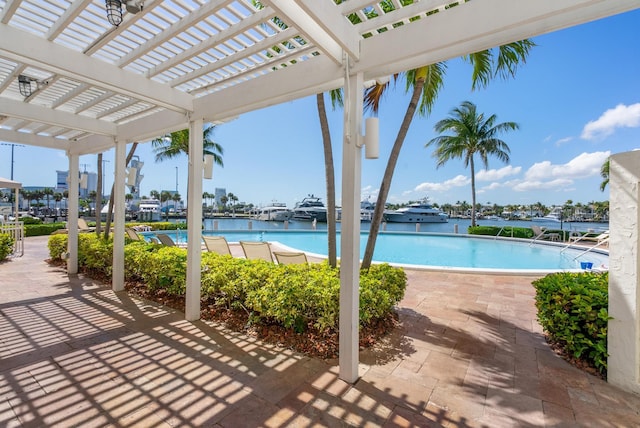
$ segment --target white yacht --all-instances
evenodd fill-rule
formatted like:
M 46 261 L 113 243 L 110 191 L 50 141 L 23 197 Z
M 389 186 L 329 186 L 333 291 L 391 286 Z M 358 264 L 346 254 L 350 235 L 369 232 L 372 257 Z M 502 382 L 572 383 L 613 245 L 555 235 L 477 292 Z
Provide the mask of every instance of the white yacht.
M 309 221 L 326 222 L 327 220 L 327 210 L 323 202 L 317 197 L 310 195 L 302 199 L 302 202 L 297 203 L 293 210 L 293 220 Z
M 140 201 L 137 213 L 137 221 L 162 221 L 161 203 L 158 199 L 144 199 Z
M 360 209 L 360 213 L 361 221 L 364 222 L 369 222 L 372 220 L 375 208 L 375 204 L 369 201 L 370 200 L 364 200 L 366 201 L 361 201 Z
M 542 217 L 533 217 L 532 216 L 531 221 L 538 222 L 551 222 L 560 223 L 562 220 L 562 209 L 559 207 L 554 207 L 550 213 Z
M 287 204 L 274 202 L 271 206 L 264 207 L 259 210 L 255 219 L 265 221 L 286 221 L 290 220 L 293 216 L 293 211 L 287 208 L 286 205 Z
M 443 223 L 448 222 L 448 216 L 440 210 L 429 204 L 426 198 L 421 201 L 407 206 L 394 211 L 385 211 L 384 216 L 384 220 L 388 222 L 415 223 Z

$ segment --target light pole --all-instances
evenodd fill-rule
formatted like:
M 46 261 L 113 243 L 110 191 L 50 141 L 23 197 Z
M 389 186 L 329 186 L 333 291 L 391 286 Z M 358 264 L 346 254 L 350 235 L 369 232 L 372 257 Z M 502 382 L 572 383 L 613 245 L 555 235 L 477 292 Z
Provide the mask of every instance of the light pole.
M 109 160 L 102 159 L 103 166 L 102 171 L 103 180 L 102 178 L 102 188 L 98 190 L 100 190 L 99 196 L 100 196 L 102 202 L 104 200 L 104 196 L 105 180 L 106 167 L 105 163 L 110 162 Z
M 176 193 L 178 193 L 178 166 L 175 167 L 176 171 Z
M 20 147 L 24 147 L 24 145 L 12 143 L 2 143 L 2 145 L 12 146 L 11 147 L 11 160 L 10 179 L 13 180 L 14 178 L 14 149 L 16 146 Z

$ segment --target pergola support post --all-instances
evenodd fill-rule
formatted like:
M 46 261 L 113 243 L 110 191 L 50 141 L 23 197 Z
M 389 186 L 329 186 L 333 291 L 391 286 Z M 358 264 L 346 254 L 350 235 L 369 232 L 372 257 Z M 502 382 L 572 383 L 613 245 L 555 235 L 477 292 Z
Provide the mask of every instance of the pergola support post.
M 608 323 L 608 373 L 607 378 L 609 382 L 623 389 L 640 394 L 640 323 L 639 319 L 640 299 L 640 171 L 640 152 L 634 151 L 610 156 L 610 202 L 609 307 L 608 311 L 611 318 Z
M 126 141 L 116 141 L 115 149 L 114 198 L 113 260 L 112 281 L 112 287 L 113 291 L 120 291 L 124 290 L 125 278 L 124 257 L 125 227 L 125 190 L 126 162 Z
M 346 75 L 344 91 L 344 124 L 342 178 L 342 200 L 341 233 L 339 336 L 339 377 L 346 382 L 353 383 L 358 379 L 359 349 L 359 286 L 360 242 L 360 209 L 362 149 L 357 145 L 360 137 L 363 109 L 363 73 L 349 75 L 348 58 L 345 59 Z
M 67 274 L 74 275 L 78 273 L 78 237 L 79 233 L 78 228 L 79 200 L 78 194 L 79 188 L 79 155 L 67 152 L 69 162 L 68 183 L 67 227 L 68 233 L 67 256 Z
M 202 219 L 203 155 L 203 119 L 191 120 L 189 126 L 188 182 L 187 201 L 188 205 L 187 216 L 187 260 L 185 316 L 188 321 L 198 320 L 200 316 L 201 265 Z

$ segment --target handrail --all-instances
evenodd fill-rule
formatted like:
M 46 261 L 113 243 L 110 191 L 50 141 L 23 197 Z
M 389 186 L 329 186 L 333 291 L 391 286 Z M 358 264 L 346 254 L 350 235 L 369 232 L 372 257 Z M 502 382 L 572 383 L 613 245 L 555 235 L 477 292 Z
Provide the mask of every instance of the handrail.
M 608 243 L 609 239 L 609 237 L 607 237 L 602 240 L 591 247 L 580 253 L 575 257 L 572 259 L 575 260 L 583 255 L 588 253 L 599 246 L 605 243 Z

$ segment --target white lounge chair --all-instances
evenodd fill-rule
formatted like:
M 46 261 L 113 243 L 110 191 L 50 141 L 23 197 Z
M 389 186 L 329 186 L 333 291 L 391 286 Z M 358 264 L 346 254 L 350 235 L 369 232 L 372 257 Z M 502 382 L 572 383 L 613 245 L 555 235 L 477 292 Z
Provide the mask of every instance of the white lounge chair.
M 534 234 L 533 241 L 540 240 L 550 239 L 550 233 L 546 231 L 546 229 L 539 226 L 533 225 L 530 226 L 530 227 Z
M 245 258 L 252 260 L 264 260 L 269 262 L 273 262 L 273 257 L 271 251 L 270 246 L 268 242 L 255 241 L 240 241 L 241 246 L 244 252 Z
M 176 246 L 176 245 L 172 238 L 166 234 L 158 233 L 156 235 L 161 244 L 165 246 Z
M 595 242 L 597 246 L 608 242 L 610 235 L 609 229 L 606 231 L 594 236 L 594 235 L 588 233 L 583 235 L 570 237 L 569 239 L 571 243 L 575 243 L 588 241 L 591 242 Z
M 227 241 L 225 237 L 221 236 L 203 236 L 203 238 L 207 251 L 223 255 L 231 255 L 231 251 Z
M 282 252 L 274 251 L 273 254 L 275 257 L 278 264 L 307 264 L 308 262 L 307 258 L 305 253 L 301 252 Z

